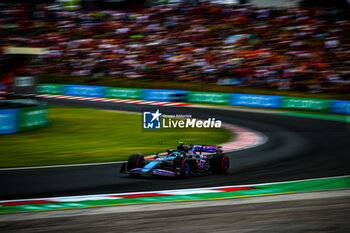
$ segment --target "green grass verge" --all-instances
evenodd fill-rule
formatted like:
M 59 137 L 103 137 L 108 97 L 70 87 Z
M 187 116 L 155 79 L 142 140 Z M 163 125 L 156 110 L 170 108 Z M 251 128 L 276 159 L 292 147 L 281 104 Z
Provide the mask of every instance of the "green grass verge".
M 34 166 L 81 163 L 104 162 L 126 160 L 128 156 L 134 153 L 152 154 L 152 152 L 162 152 L 170 148 L 175 148 L 178 141 L 184 141 L 189 143 L 215 145 L 228 141 L 232 136 L 230 132 L 224 129 L 197 129 L 155 130 L 141 130 L 141 114 L 125 113 L 93 109 L 56 106 L 51 106 L 49 111 L 51 124 L 49 127 L 20 133 L 4 135 L 0 135 L 0 167 L 11 167 Z
M 350 100 L 350 93 L 345 94 L 327 93 L 312 93 L 296 91 L 285 91 L 268 89 L 258 88 L 227 86 L 221 86 L 214 84 L 191 83 L 187 82 L 165 81 L 139 80 L 121 79 L 109 77 L 97 76 L 77 76 L 57 74 L 44 74 L 40 76 L 40 83 L 70 84 L 91 85 L 115 87 L 128 87 L 148 89 L 173 89 L 178 90 L 201 91 L 212 92 L 235 93 L 271 95 L 290 96 L 299 97 L 320 98 L 327 99 Z

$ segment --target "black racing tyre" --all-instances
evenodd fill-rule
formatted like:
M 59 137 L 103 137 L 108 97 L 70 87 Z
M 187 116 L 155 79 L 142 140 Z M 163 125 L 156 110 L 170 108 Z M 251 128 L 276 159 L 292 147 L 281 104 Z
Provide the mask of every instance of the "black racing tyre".
M 229 167 L 229 160 L 228 156 L 220 153 L 213 156 L 213 157 L 210 161 L 210 169 L 213 173 L 220 174 L 224 174 L 228 171 Z
M 173 163 L 174 171 L 177 172 L 177 176 L 180 177 L 186 177 L 190 175 L 190 166 L 189 159 L 187 158 L 175 158 Z
M 140 154 L 134 154 L 130 156 L 128 160 L 127 166 L 127 170 L 130 170 L 135 168 L 139 168 L 143 167 L 144 163 L 144 157 Z

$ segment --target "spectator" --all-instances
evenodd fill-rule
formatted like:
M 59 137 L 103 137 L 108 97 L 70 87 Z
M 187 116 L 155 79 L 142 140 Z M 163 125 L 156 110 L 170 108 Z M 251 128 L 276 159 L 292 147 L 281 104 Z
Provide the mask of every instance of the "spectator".
M 341 92 L 349 91 L 350 57 L 350 43 L 349 39 L 350 25 L 348 8 L 335 11 L 324 9 L 307 9 L 259 8 L 251 6 L 222 6 L 204 3 L 196 6 L 183 4 L 150 6 L 139 12 L 113 11 L 86 12 L 80 11 L 66 11 L 56 6 L 38 5 L 34 10 L 25 5 L 13 4 L 0 8 L 1 46 L 15 46 L 46 47 L 49 51 L 40 62 L 33 64 L 32 71 L 36 73 L 57 73 L 79 75 L 104 75 L 121 78 L 161 80 L 175 80 L 185 82 L 217 83 L 219 80 L 235 78 L 235 85 L 258 87 L 285 90 L 300 90 L 314 92 L 322 92 L 326 91 Z

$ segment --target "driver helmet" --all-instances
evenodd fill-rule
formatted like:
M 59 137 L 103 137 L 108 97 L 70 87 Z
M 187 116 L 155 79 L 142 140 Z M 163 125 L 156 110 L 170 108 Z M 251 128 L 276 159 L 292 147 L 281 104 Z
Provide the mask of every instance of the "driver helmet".
M 177 157 L 177 156 L 181 156 L 181 153 L 177 151 L 173 152 L 173 155 Z

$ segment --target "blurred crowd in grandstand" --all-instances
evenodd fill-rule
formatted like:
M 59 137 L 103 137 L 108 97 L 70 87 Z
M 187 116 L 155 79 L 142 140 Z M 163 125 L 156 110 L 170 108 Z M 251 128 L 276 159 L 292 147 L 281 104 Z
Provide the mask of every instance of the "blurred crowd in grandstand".
M 56 6 L 38 5 L 33 8 L 23 5 L 12 5 L 12 7 L 0 8 L 0 23 L 1 31 L 0 46 L 47 47 L 49 52 L 23 71 L 35 74 L 46 73 L 57 73 L 77 75 L 100 75 L 114 77 L 135 79 L 170 80 L 207 83 L 214 83 L 285 90 L 309 91 L 314 93 L 327 91 L 343 93 L 350 91 L 350 13 L 349 9 L 299 8 L 260 8 L 249 6 L 222 6 L 207 4 L 192 6 L 182 4 L 174 6 L 157 5 L 146 8 L 139 12 L 113 11 L 88 12 L 82 11 L 65 11 Z

